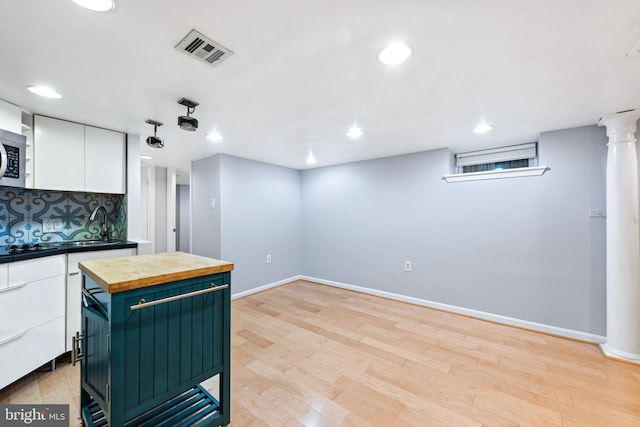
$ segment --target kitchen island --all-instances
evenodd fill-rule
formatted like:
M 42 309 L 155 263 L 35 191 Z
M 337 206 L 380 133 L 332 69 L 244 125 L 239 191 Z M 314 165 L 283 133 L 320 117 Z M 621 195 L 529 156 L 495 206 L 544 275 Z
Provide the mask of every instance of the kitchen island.
M 185 253 L 175 252 L 80 262 L 83 275 L 83 331 L 74 344 L 73 358 L 81 362 L 81 402 L 83 422 L 87 425 L 134 426 L 143 425 L 176 424 L 210 426 L 227 425 L 230 421 L 230 273 L 234 267 L 231 263 Z M 219 391 L 215 397 L 199 385 L 202 381 L 218 375 Z

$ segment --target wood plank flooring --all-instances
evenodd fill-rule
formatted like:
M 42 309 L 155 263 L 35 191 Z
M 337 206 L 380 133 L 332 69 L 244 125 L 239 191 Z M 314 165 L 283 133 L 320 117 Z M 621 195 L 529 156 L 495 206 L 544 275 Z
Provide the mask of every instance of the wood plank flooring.
M 322 285 L 299 281 L 232 301 L 232 426 L 481 426 L 640 426 L 640 366 L 606 359 L 596 346 Z M 0 403 L 70 403 L 72 413 L 78 413 L 78 368 L 61 362 L 55 372 L 36 372 L 0 392 Z

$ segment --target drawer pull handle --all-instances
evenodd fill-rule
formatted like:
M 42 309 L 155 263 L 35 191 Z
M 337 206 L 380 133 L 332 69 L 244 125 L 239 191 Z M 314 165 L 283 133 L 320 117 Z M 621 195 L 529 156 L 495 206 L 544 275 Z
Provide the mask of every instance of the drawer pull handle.
M 145 302 L 144 298 L 141 298 L 138 304 L 130 306 L 130 310 L 136 310 L 152 306 L 182 299 L 194 296 L 212 292 L 226 289 L 230 286 L 227 284 L 216 286 L 212 284 L 210 288 L 208 288 L 188 293 L 165 298 L 158 300 L 149 302 Z
M 23 331 L 8 337 L 0 340 L 0 346 L 1 346 L 8 343 L 13 341 L 25 335 L 27 331 Z
M 14 290 L 19 289 L 24 287 L 29 283 L 25 282 L 21 282 L 21 283 L 10 285 L 8 287 L 0 289 L 0 293 Z
M 80 271 L 75 271 L 77 272 L 72 272 L 68 273 L 69 276 L 73 276 L 81 274 L 80 273 Z
M 72 337 L 72 352 L 71 356 L 72 366 L 75 366 L 76 362 L 80 361 L 84 359 L 84 353 L 81 352 L 80 347 L 80 341 L 85 338 L 78 332 L 76 332 L 75 336 Z

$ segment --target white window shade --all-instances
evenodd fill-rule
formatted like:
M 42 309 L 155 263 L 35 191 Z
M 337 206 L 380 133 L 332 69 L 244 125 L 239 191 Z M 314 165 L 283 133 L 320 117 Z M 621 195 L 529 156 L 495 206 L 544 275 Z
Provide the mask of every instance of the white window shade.
M 535 159 L 537 155 L 537 144 L 534 142 L 525 144 L 477 151 L 465 153 L 460 153 L 456 155 L 456 167 L 461 168 L 467 166 L 516 160 L 525 159 Z

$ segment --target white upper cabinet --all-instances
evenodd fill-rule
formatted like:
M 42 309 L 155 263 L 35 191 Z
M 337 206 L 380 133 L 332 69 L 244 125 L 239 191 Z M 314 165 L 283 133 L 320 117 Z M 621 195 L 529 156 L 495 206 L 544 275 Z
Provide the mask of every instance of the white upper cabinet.
M 22 132 L 21 125 L 21 111 L 20 107 L 2 100 L 0 100 L 0 129 L 10 131 L 19 134 Z
M 105 193 L 125 193 L 126 169 L 126 150 L 125 135 L 122 133 L 86 126 L 85 129 L 85 147 L 84 154 L 85 176 L 85 191 Z
M 84 191 L 84 143 L 85 125 L 39 116 L 34 116 L 34 187 L 40 189 Z
M 34 116 L 34 187 L 40 189 L 71 191 L 81 191 L 124 194 L 126 190 L 126 143 L 125 134 L 66 121 L 42 116 Z

